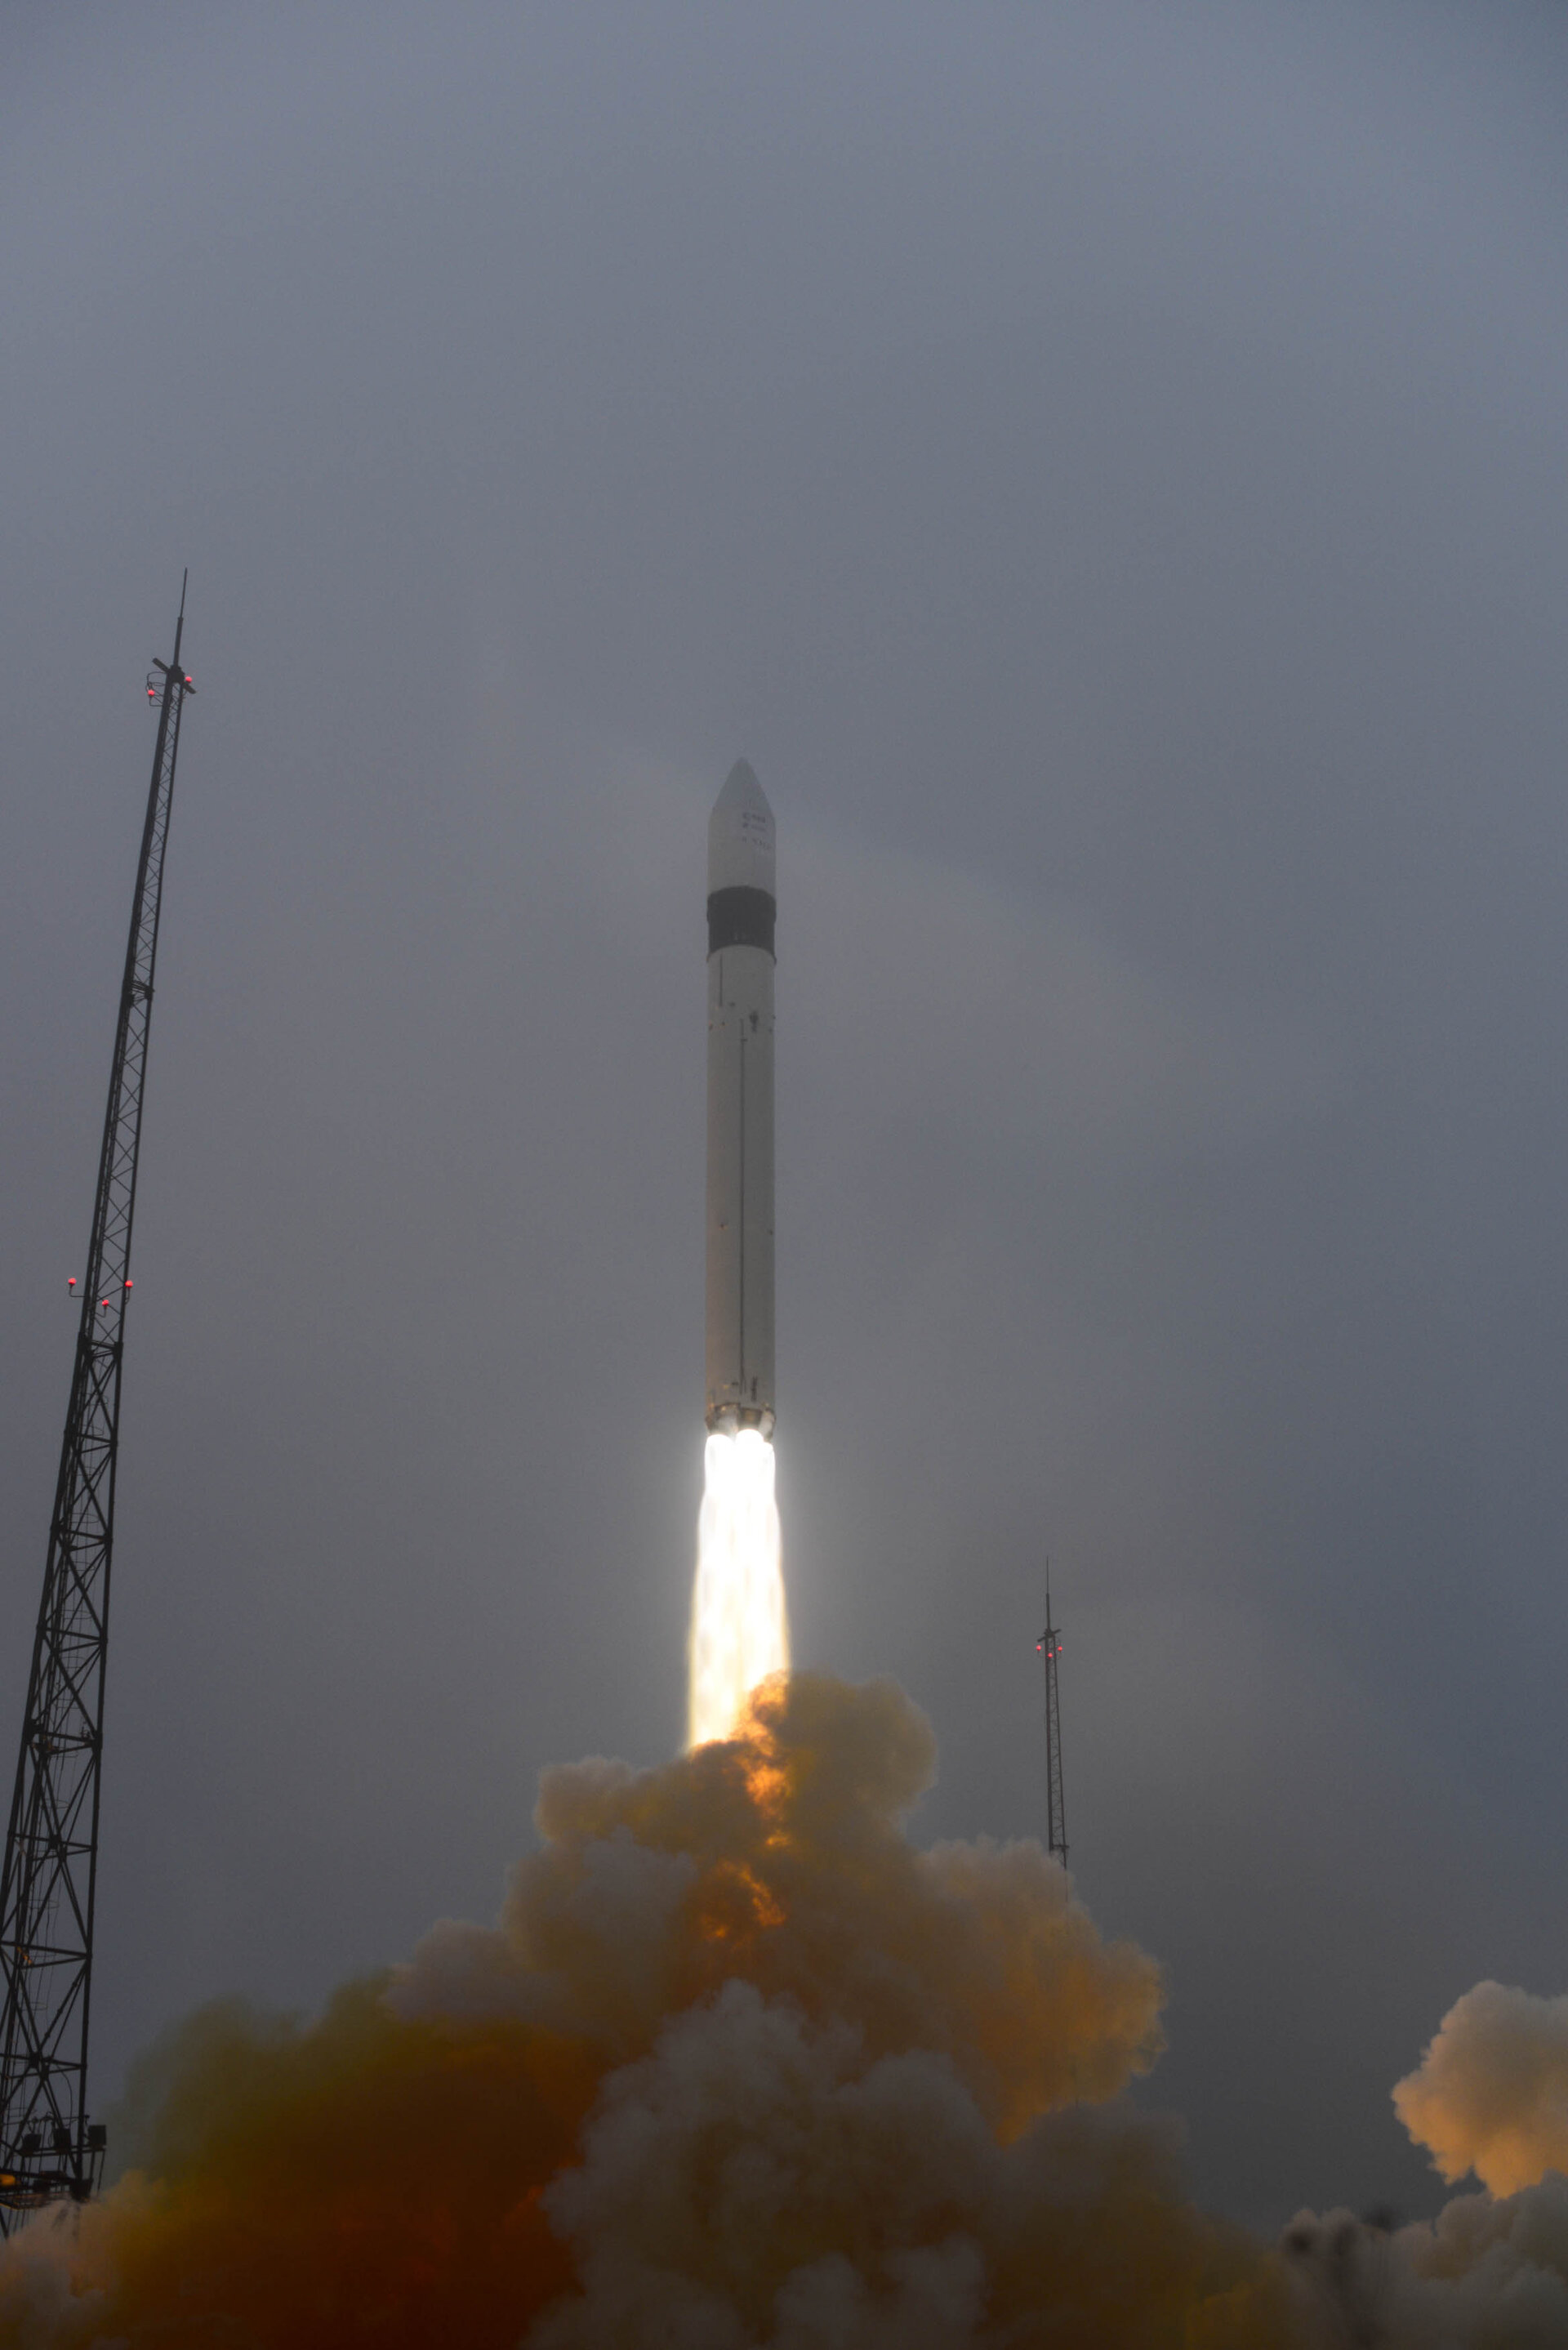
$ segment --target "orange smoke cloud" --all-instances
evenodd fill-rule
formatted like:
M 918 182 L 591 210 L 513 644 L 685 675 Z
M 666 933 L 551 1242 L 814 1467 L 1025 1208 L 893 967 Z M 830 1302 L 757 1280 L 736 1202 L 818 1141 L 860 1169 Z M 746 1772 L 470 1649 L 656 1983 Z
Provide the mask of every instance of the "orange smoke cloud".
M 236 2007 L 201 2013 L 161 2051 L 163 2077 L 147 2167 L 79 2215 L 35 2222 L 7 2247 L 0 2262 L 0 2341 L 26 2345 L 165 2343 L 181 2345 L 356 2343 L 512 2345 L 531 2316 L 569 2281 L 567 2265 L 539 2202 L 542 2187 L 570 2150 L 597 2085 L 581 2053 L 512 2024 L 450 2031 L 391 2018 L 375 1984 L 340 1991 L 319 2022 L 306 2028 L 261 2022 Z
M 769 2000 L 787 1998 L 812 2022 L 853 2026 L 870 2057 L 913 2047 L 947 2057 L 1002 2137 L 1073 2097 L 1109 2098 L 1159 2053 L 1159 1976 L 1154 1962 L 1127 1943 L 1106 1946 L 1040 1846 L 946 1845 L 924 1853 L 909 1844 L 900 1822 L 934 1775 L 935 1742 L 926 1720 L 890 1681 L 851 1691 L 826 1677 L 799 1675 L 763 1684 L 735 1740 L 707 1745 L 649 1773 L 594 1761 L 545 1773 L 536 1814 L 545 1849 L 519 1866 L 498 1929 L 438 1927 L 393 1989 L 404 2015 L 512 2014 L 592 2042 L 616 2063 L 645 2054 L 661 2023 L 742 1980 Z
M 1393 2094 L 1397 2113 L 1414 2140 L 1428 2148 L 1441 2177 L 1452 2183 L 1472 2171 L 1492 2193 L 1504 2196 L 1538 2184 L 1548 2171 L 1568 2172 L 1568 1997 L 1542 1998 L 1489 1981 L 1468 1991 L 1446 2015 L 1418 2069 L 1398 2084 Z
M 440 1926 L 394 1977 L 343 1991 L 314 2023 L 266 2023 L 234 2008 L 207 2011 L 145 2061 L 132 2099 L 145 2110 L 143 2167 L 80 2214 L 32 2225 L 0 2253 L 0 2342 L 30 2350 L 243 2344 L 250 2350 L 1022 2350 L 1033 2344 L 1168 2350 L 1279 2350 L 1309 2340 L 1278 2263 L 1185 2201 L 1170 2128 L 1109 2101 L 1158 2051 L 1159 1977 L 1143 1953 L 1102 1940 L 1057 1866 L 1034 1844 L 912 1846 L 901 1825 L 935 1763 L 929 1727 L 900 1691 L 802 1675 L 764 1683 L 736 1735 L 648 1773 L 597 1761 L 546 1773 L 537 1813 L 543 1847 L 518 1867 L 498 1927 Z

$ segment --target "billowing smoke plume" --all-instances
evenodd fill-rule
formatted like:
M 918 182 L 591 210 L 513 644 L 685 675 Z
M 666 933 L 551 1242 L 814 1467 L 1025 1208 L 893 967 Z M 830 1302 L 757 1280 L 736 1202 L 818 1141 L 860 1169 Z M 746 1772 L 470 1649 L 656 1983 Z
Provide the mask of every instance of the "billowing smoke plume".
M 1397 2085 L 1393 2098 L 1400 2119 L 1449 2183 L 1473 2171 L 1491 2192 L 1455 2198 L 1434 2220 L 1388 2233 L 1339 2212 L 1321 2221 L 1305 2215 L 1286 2233 L 1286 2251 L 1308 2312 L 1327 2328 L 1327 2338 L 1393 2350 L 1557 2350 L 1568 2342 L 1568 1999 L 1545 2000 L 1488 1981 L 1467 1993 L 1447 2015 L 1417 2071 Z
M 1448 2013 L 1417 2071 L 1398 2084 L 1393 2095 L 1396 2109 L 1413 2139 L 1430 2149 L 1435 2167 L 1451 2183 L 1472 2172 L 1495 2194 L 1505 2196 L 1537 2184 L 1549 2170 L 1568 2174 L 1568 1997 L 1542 1998 L 1488 1981 L 1466 1993 Z
M 1353 2350 L 1560 2350 L 1568 2341 L 1568 2182 L 1554 2174 L 1537 2188 L 1501 2201 L 1479 2195 L 1456 2199 L 1433 2220 L 1389 2232 L 1340 2211 L 1320 2220 L 1305 2216 L 1287 2231 L 1285 2247 L 1308 2343 L 1353 2346 Z
M 205 2012 L 148 2061 L 134 2095 L 146 2113 L 141 2169 L 78 2217 L 32 2225 L 0 2256 L 0 2341 L 33 2350 L 244 2344 L 248 2350 L 510 2350 L 525 2339 L 544 2350 L 953 2350 L 1037 2343 L 1249 2350 L 1297 2341 L 1280 2264 L 1185 2202 L 1169 2128 L 1108 2102 L 1159 2048 L 1158 1970 L 1137 1949 L 1105 1943 L 1037 1845 L 912 1846 L 900 1825 L 934 1764 L 929 1728 L 898 1690 L 799 1676 L 763 1686 L 734 1738 L 646 1773 L 599 1761 L 547 1773 L 537 1812 L 543 1847 L 519 1866 L 498 1928 L 440 1927 L 392 1980 L 348 1988 L 311 2024 L 264 2023 L 234 2009 Z
M 1134 2113 L 1117 2094 L 1158 2052 L 1159 1978 L 1143 1953 L 1102 1938 L 1037 1844 L 911 1846 L 901 1823 L 934 1765 L 929 1726 L 896 1688 L 782 1675 L 757 1690 L 734 1736 L 648 1773 L 598 1761 L 547 1773 L 537 1811 L 542 1847 L 518 1867 L 498 1927 L 440 1926 L 395 1975 L 346 1988 L 314 2022 L 266 2022 L 236 2006 L 206 2010 L 149 2054 L 130 2090 L 141 2166 L 94 2206 L 40 2218 L 0 2252 L 0 2345 L 14 2350 L 1560 2350 L 1568 2340 L 1568 2181 L 1554 2175 L 1508 2199 L 1459 2198 L 1432 2224 L 1390 2233 L 1342 2214 L 1300 2220 L 1273 2251 L 1194 2210 L 1181 2188 L 1173 2126 Z M 1561 2008 L 1483 1987 L 1451 2014 L 1400 2105 L 1450 2167 L 1499 2165 L 1553 2158 L 1546 2115 L 1562 2076 Z

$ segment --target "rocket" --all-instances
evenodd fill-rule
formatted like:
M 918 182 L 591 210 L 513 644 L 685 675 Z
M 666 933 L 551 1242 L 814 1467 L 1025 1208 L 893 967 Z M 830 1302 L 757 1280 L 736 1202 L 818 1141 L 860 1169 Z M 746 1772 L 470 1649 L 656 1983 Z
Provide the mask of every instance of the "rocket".
M 710 1430 L 753 1429 L 768 1438 L 774 1424 L 774 1008 L 775 899 L 775 826 L 770 806 L 750 765 L 742 760 L 733 766 L 710 817 L 708 857 L 708 1016 L 706 1253 L 706 1420 Z

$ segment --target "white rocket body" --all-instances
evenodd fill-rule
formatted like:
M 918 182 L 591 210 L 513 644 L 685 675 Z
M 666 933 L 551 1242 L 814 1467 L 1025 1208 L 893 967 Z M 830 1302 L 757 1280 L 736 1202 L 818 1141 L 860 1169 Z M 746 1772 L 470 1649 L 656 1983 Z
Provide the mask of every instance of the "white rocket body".
M 732 770 L 712 810 L 709 827 L 706 1333 L 706 1418 L 710 1430 L 753 1428 L 768 1437 L 774 1422 L 774 1012 L 775 891 L 775 829 L 772 811 L 750 766 L 742 760 Z

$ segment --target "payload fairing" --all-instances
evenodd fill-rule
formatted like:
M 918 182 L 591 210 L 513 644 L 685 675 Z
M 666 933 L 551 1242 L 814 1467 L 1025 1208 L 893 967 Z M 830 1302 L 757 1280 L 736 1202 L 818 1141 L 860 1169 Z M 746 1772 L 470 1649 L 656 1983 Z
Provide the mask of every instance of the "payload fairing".
M 774 1008 L 775 898 L 775 829 L 772 810 L 750 765 L 740 760 L 732 771 L 710 816 L 708 871 L 708 1076 L 706 1305 L 706 1419 L 711 1430 L 755 1429 L 767 1438 L 774 1422 Z

